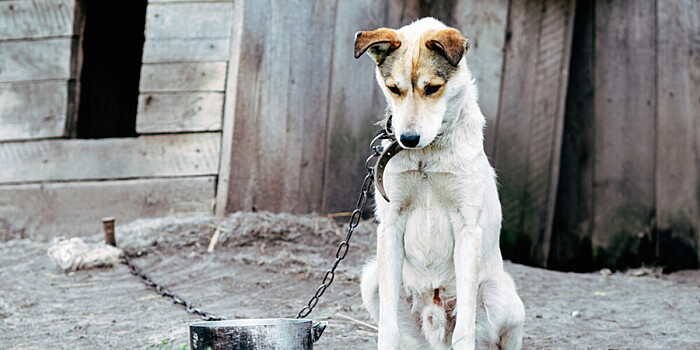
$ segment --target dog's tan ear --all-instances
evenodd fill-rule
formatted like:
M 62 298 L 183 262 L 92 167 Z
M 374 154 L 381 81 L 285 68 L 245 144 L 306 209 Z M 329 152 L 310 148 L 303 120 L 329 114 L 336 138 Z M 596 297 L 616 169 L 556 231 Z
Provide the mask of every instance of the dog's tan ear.
M 398 40 L 398 36 L 396 30 L 385 28 L 380 28 L 373 31 L 361 31 L 356 33 L 354 45 L 355 46 L 354 53 L 355 58 L 359 58 L 364 53 L 369 50 L 368 54 L 375 60 L 378 65 L 382 63 L 388 54 L 397 49 L 401 46 L 401 42 Z
M 469 39 L 465 37 L 457 30 L 452 28 L 448 28 L 436 32 L 431 38 L 426 41 L 426 46 L 427 48 L 438 52 L 445 56 L 445 57 L 452 66 L 457 66 L 463 55 L 469 50 Z

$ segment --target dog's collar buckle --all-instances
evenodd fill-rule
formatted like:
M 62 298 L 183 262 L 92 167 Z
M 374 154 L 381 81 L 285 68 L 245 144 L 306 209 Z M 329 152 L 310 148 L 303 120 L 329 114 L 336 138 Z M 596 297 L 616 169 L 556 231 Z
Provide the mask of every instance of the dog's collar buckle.
M 400 145 L 398 141 L 394 139 L 389 146 L 384 149 L 376 163 L 374 175 L 375 179 L 376 189 L 387 202 L 391 202 L 390 201 L 385 191 L 383 183 L 383 175 L 387 165 L 391 158 L 392 158 L 403 149 Z

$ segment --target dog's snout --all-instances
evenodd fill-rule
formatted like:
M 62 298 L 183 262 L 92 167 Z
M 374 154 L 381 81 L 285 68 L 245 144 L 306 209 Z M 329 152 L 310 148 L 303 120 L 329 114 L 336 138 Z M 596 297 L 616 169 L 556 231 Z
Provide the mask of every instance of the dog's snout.
M 412 148 L 416 147 L 419 143 L 420 139 L 420 135 L 411 133 L 402 133 L 400 137 L 400 143 L 405 147 Z

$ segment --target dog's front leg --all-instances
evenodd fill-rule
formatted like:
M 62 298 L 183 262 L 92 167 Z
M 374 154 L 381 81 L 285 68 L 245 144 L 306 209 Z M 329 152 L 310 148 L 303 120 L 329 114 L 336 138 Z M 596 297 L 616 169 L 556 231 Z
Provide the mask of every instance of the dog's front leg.
M 378 228 L 378 240 L 377 251 L 379 299 L 379 316 L 378 349 L 383 350 L 394 350 L 399 348 L 398 308 L 402 281 L 402 275 L 404 252 L 402 233 L 394 225 L 382 223 Z
M 456 323 L 452 340 L 453 348 L 457 350 L 475 349 L 475 331 L 479 270 L 482 252 L 482 230 L 476 223 L 476 215 L 466 216 L 464 224 L 455 237 L 454 259 L 456 279 Z

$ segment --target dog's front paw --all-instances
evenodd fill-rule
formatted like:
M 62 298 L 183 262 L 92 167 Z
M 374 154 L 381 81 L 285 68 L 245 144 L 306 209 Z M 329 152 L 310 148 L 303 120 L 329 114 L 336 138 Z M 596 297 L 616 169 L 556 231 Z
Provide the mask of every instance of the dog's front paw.
M 469 332 L 461 332 L 456 329 L 453 334 L 452 343 L 452 349 L 457 350 L 475 350 L 475 340 L 474 333 L 469 334 Z
M 380 328 L 378 335 L 378 350 L 399 350 L 399 335 L 398 331 L 384 331 Z

